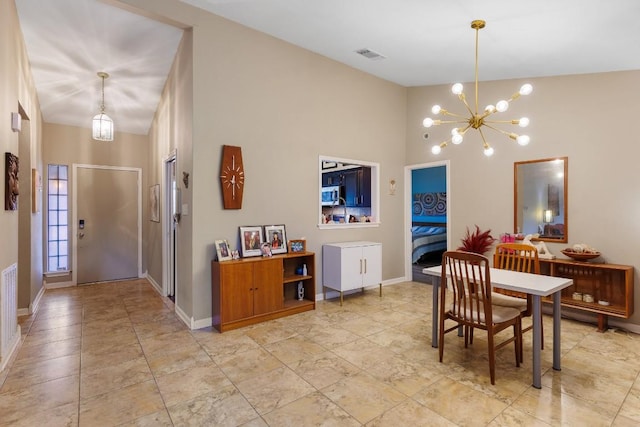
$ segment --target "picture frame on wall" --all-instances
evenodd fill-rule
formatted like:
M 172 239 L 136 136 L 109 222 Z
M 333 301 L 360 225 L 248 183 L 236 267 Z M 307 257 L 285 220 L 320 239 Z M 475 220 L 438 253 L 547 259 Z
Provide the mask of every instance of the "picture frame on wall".
M 6 173 L 5 178 L 5 210 L 18 210 L 19 181 L 19 158 L 10 152 L 5 152 L 5 169 Z
M 285 225 L 264 225 L 265 235 L 265 241 L 270 244 L 272 254 L 278 254 L 287 253 L 287 245 Z
M 149 199 L 149 209 L 150 221 L 155 222 L 160 222 L 160 187 L 159 183 L 154 185 L 150 186 Z
M 262 226 L 241 226 L 239 228 L 242 257 L 262 256 L 261 246 L 264 241 L 263 229 Z
M 219 262 L 230 260 L 232 259 L 232 252 L 230 248 L 229 244 L 227 240 L 215 240 L 215 245 L 217 256 Z

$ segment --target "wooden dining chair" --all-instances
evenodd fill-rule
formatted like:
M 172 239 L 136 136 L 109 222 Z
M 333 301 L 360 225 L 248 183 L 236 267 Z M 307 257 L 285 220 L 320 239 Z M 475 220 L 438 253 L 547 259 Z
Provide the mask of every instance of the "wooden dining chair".
M 527 244 L 511 243 L 501 243 L 496 246 L 493 261 L 493 267 L 496 268 L 536 274 L 540 274 L 540 267 L 538 253 L 536 247 Z M 532 296 L 524 293 L 495 288 L 492 301 L 494 305 L 516 308 L 521 311 L 521 317 L 528 317 L 532 316 Z M 541 348 L 544 349 L 543 329 L 541 324 Z M 533 324 L 521 330 L 523 333 L 533 329 Z M 520 353 L 522 358 L 522 350 Z
M 487 330 L 489 363 L 491 384 L 495 384 L 495 351 L 514 341 L 516 366 L 520 366 L 521 357 L 519 353 L 521 347 L 521 322 L 520 311 L 514 308 L 497 306 L 492 305 L 492 295 L 490 281 L 489 259 L 481 255 L 462 251 L 448 251 L 443 254 L 440 291 L 439 342 L 439 360 L 443 363 L 444 345 L 444 337 L 446 333 L 456 330 L 462 325 L 465 330 L 465 348 L 468 347 L 470 332 L 474 329 Z M 513 327 L 513 336 L 506 340 L 496 344 L 495 335 L 511 326 Z M 448 319 L 454 321 L 455 325 L 445 329 L 445 323 Z M 452 302 L 447 302 L 447 293 L 452 294 Z

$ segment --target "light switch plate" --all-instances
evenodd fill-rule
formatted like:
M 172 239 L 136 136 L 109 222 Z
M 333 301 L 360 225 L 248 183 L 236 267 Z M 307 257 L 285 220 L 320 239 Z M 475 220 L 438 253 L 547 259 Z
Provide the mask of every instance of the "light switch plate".
M 20 132 L 21 130 L 21 117 L 19 113 L 16 113 L 12 112 L 11 115 L 11 127 L 14 132 Z

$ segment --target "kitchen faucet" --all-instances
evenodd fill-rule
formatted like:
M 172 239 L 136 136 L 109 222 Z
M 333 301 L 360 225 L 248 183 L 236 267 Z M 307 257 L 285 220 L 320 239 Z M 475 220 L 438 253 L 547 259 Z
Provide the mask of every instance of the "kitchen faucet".
M 346 201 L 343 197 L 339 197 L 334 203 L 332 207 L 331 214 L 333 220 L 334 210 L 335 206 L 340 206 L 340 202 L 343 202 L 344 214 L 344 222 L 346 223 L 348 222 L 347 213 Z

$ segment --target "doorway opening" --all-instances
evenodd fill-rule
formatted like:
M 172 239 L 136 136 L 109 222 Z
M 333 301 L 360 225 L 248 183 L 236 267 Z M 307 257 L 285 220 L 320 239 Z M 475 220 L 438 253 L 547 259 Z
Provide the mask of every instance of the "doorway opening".
M 177 274 L 177 256 L 178 249 L 177 245 L 179 216 L 180 208 L 179 191 L 177 179 L 177 161 L 176 154 L 174 151 L 164 162 L 164 172 L 165 178 L 162 198 L 163 202 L 163 227 L 165 238 L 163 241 L 165 264 L 164 273 L 164 293 L 172 302 L 176 303 Z
M 424 268 L 440 264 L 442 255 L 450 246 L 450 235 L 448 231 L 451 227 L 449 211 L 451 195 L 450 191 L 449 166 L 449 161 L 436 162 L 405 167 L 405 225 L 407 223 L 405 241 L 405 277 L 409 280 L 431 283 L 422 272 Z

